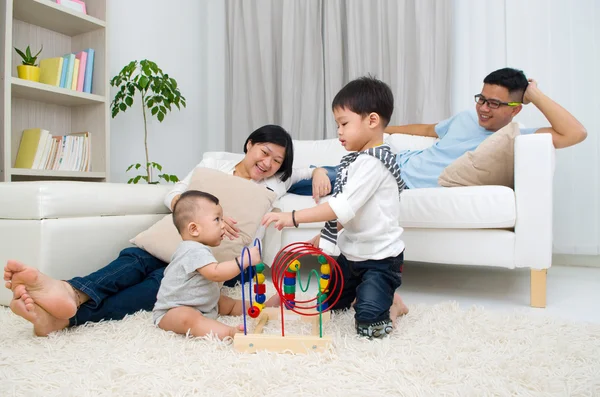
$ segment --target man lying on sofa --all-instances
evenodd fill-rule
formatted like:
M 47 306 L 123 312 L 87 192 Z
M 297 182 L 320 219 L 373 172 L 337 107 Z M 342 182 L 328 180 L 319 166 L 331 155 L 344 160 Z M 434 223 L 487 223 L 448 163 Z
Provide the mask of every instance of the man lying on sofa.
M 440 138 L 436 143 L 424 150 L 407 150 L 396 154 L 396 160 L 402 171 L 402 177 L 409 189 L 420 188 L 438 187 L 438 179 L 444 169 L 468 151 L 473 151 L 487 138 L 495 132 L 508 125 L 527 103 L 531 103 L 539 109 L 550 123 L 551 127 L 537 128 L 521 128 L 520 134 L 543 133 L 551 133 L 555 148 L 562 148 L 574 145 L 584 140 L 587 135 L 585 128 L 573 115 L 540 91 L 535 80 L 528 80 L 522 71 L 510 68 L 502 68 L 491 73 L 484 79 L 481 93 L 475 96 L 475 111 L 467 110 L 437 124 L 418 124 L 388 127 L 385 132 L 390 134 L 401 133 L 429 137 Z M 290 193 L 309 195 L 313 194 L 311 180 L 299 182 L 290 189 Z M 337 167 L 322 167 L 327 169 L 330 177 L 333 191 Z M 317 193 L 314 197 L 318 203 L 319 198 Z

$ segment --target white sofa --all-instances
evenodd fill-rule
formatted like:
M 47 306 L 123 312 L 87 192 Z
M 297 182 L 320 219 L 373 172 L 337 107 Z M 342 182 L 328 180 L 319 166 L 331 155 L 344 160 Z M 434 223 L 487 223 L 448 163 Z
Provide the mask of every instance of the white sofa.
M 403 236 L 406 246 L 405 257 L 407 261 L 531 269 L 531 305 L 545 307 L 546 285 L 546 271 L 551 265 L 552 243 L 552 201 L 554 162 L 554 148 L 549 134 L 516 137 L 515 146 L 515 189 L 498 186 L 420 189 L 406 190 L 401 197 L 401 223 L 405 229 Z M 0 183 L 0 264 L 11 258 L 22 261 L 53 277 L 63 279 L 85 275 L 108 264 L 122 249 L 130 245 L 129 239 L 162 218 L 168 211 L 162 200 L 170 185 L 135 185 L 104 183 L 55 181 L 44 182 Z M 345 152 L 336 139 L 318 141 L 295 141 L 295 166 L 322 165 L 336 165 Z M 307 224 L 279 232 L 270 227 L 263 240 L 264 256 L 268 263 L 285 244 L 307 240 L 318 233 L 323 224 Z M 392 134 L 385 139 L 395 150 L 424 148 L 433 143 L 434 139 Z M 287 194 L 276 205 L 285 212 L 315 205 L 311 197 Z M 10 291 L 0 288 L 0 304 L 7 305 L 11 299 Z M 232 154 L 207 152 L 204 156 L 227 156 Z

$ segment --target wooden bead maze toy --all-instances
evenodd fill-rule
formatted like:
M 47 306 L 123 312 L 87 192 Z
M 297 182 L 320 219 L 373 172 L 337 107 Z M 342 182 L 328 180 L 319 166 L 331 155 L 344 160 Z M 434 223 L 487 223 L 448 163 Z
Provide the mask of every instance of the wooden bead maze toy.
M 273 285 L 281 301 L 280 308 L 264 307 L 266 289 L 264 271 L 265 266 L 263 262 L 256 266 L 254 276 L 250 270 L 250 279 L 248 283 L 249 306 L 247 312 L 245 306 L 243 268 L 245 253 L 249 256 L 248 248 L 243 248 L 241 261 L 243 314 L 244 333 L 235 334 L 233 346 L 237 351 L 251 353 L 262 350 L 283 353 L 295 353 L 320 352 L 326 350 L 332 343 L 331 337 L 323 335 L 323 323 L 330 319 L 329 309 L 335 305 L 340 298 L 343 287 L 343 279 L 341 269 L 335 260 L 310 244 L 304 243 L 292 243 L 279 251 L 271 268 Z M 312 323 L 312 335 L 285 335 L 285 319 L 291 317 Z M 320 274 L 315 269 L 309 272 L 305 286 L 303 286 L 301 274 L 301 257 L 317 255 L 320 266 Z M 302 292 L 307 292 L 313 276 L 318 278 L 319 283 L 317 295 L 307 300 L 299 300 L 296 296 L 296 287 Z M 261 333 L 269 320 L 281 320 L 281 335 Z M 246 315 L 259 319 L 253 333 L 248 333 Z M 260 241 L 256 239 L 254 245 L 258 244 L 260 252 Z M 252 289 L 255 295 L 253 304 L 252 297 Z M 251 285 L 254 278 L 254 286 Z

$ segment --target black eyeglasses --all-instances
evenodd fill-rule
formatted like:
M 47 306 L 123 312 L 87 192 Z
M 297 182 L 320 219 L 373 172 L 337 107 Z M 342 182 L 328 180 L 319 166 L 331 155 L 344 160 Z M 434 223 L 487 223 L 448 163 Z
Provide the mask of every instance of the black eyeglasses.
M 474 96 L 475 101 L 477 104 L 482 106 L 486 103 L 487 103 L 489 108 L 494 109 L 498 109 L 501 105 L 510 106 L 512 107 L 517 106 L 521 104 L 520 102 L 504 102 L 494 99 L 488 99 L 481 94 L 478 94 Z

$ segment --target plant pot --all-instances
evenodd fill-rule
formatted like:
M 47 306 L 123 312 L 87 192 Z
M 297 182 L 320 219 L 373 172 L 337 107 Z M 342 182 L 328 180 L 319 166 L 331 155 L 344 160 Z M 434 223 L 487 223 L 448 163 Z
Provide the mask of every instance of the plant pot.
M 40 68 L 36 66 L 26 65 L 19 65 L 17 66 L 18 76 L 19 78 L 32 81 L 39 82 L 40 78 Z

